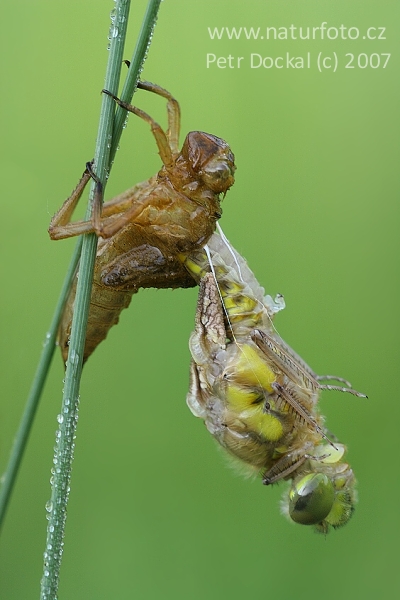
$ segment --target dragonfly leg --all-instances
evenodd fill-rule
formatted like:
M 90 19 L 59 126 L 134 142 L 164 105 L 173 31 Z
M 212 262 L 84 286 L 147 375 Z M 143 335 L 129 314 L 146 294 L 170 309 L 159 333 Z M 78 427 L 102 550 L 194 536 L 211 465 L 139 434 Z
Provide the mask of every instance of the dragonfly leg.
M 165 89 L 157 85 L 147 81 L 140 81 L 138 84 L 138 88 L 146 90 L 161 96 L 168 100 L 167 104 L 168 122 L 168 129 L 166 133 L 172 153 L 178 153 L 179 149 L 180 117 L 180 109 L 178 101 Z
M 115 233 L 132 218 L 136 212 L 132 207 L 132 199 L 136 192 L 140 194 L 140 185 L 127 191 L 121 198 L 117 197 L 102 207 L 103 194 L 102 185 L 92 169 L 92 163 L 88 163 L 86 168 L 78 184 L 72 193 L 52 219 L 49 228 L 50 237 L 55 240 L 95 232 L 100 236 L 109 237 Z M 144 81 L 137 84 L 140 88 L 157 94 L 167 99 L 168 129 L 167 134 L 156 121 L 145 112 L 129 104 L 123 102 L 117 97 L 106 90 L 102 91 L 111 96 L 117 103 L 128 111 L 133 113 L 149 123 L 157 144 L 162 162 L 167 168 L 173 165 L 173 153 L 178 153 L 178 142 L 180 126 L 180 110 L 178 102 L 167 90 L 149 82 Z M 82 221 L 71 222 L 72 214 L 91 176 L 96 181 L 96 187 L 93 202 L 93 212 L 91 221 Z M 127 218 L 117 219 L 118 223 L 112 225 L 111 230 L 101 219 L 117 213 L 121 213 L 129 208 L 133 209 Z
M 298 449 L 297 451 L 291 452 L 281 457 L 269 470 L 264 473 L 262 482 L 266 485 L 270 485 L 278 481 L 287 477 L 301 466 L 309 457 L 307 453 Z
M 100 235 L 103 227 L 102 212 L 103 187 L 101 182 L 93 170 L 93 161 L 86 164 L 86 168 L 81 178 L 73 192 L 65 201 L 62 206 L 52 219 L 48 230 L 50 235 L 51 239 L 56 240 L 94 232 Z M 72 215 L 83 192 L 88 182 L 92 178 L 95 182 L 95 188 L 92 207 L 92 216 L 90 220 L 83 220 L 71 222 Z
M 168 139 L 166 134 L 159 124 L 148 114 L 140 109 L 128 103 L 122 101 L 116 96 L 107 90 L 103 89 L 102 91 L 113 98 L 117 104 L 129 112 L 135 114 L 147 122 L 150 126 L 158 147 L 160 157 L 166 168 L 171 167 L 174 165 L 171 148 L 168 142 Z
M 89 163 L 88 163 L 84 172 L 76 187 L 70 196 L 65 201 L 61 207 L 53 217 L 48 230 L 52 240 L 62 239 L 79 235 L 83 233 L 88 233 L 93 232 L 93 224 L 89 221 L 78 221 L 72 224 L 70 220 L 73 212 L 86 186 L 91 177 Z

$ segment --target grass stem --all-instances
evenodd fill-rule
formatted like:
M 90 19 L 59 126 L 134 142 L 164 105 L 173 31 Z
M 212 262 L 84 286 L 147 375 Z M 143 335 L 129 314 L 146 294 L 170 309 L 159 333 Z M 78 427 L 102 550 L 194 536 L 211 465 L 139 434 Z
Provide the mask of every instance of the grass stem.
M 3 522 L 15 482 L 18 471 L 29 436 L 39 402 L 44 386 L 54 352 L 58 328 L 60 320 L 72 283 L 74 279 L 81 252 L 82 238 L 80 238 L 76 246 L 60 295 L 49 329 L 44 342 L 42 351 L 20 423 L 12 448 L 6 470 L 2 478 L 2 485 L 0 491 L 0 528 Z
M 97 243 L 97 238 L 94 234 L 84 235 L 80 262 L 78 282 L 74 308 L 61 411 L 58 417 L 59 427 L 56 434 L 56 442 L 53 461 L 51 498 L 46 506 L 48 523 L 43 575 L 41 583 L 41 600 L 55 600 L 57 596 L 66 517 L 66 511 L 70 488 L 71 467 L 73 458 L 79 405 L 79 392 L 86 332 Z M 106 73 L 105 88 L 117 95 L 130 4 L 130 0 L 117 0 L 115 9 L 112 14 L 112 22 L 110 32 L 110 52 Z M 118 146 L 119 137 L 113 130 L 115 108 L 113 100 L 108 95 L 103 95 L 99 126 L 95 152 L 94 169 L 104 188 L 106 183 L 110 165 L 110 148 Z M 141 47 L 141 56 L 135 56 L 136 73 L 131 67 L 128 74 L 133 83 L 132 94 L 144 62 L 154 26 L 160 0 L 150 0 L 144 19 L 142 28 L 144 43 Z M 94 184 L 91 189 L 89 204 L 93 198 Z M 87 217 L 91 215 L 89 207 Z

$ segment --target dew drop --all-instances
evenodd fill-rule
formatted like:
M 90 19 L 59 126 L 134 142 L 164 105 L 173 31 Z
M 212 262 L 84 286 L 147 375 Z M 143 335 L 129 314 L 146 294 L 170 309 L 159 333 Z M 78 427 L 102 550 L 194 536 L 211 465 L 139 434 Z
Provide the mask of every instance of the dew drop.
M 42 346 L 43 344 L 43 347 L 46 347 L 47 346 L 49 342 L 51 337 L 51 333 L 49 332 L 47 332 L 45 337 L 45 341 L 44 339 Z

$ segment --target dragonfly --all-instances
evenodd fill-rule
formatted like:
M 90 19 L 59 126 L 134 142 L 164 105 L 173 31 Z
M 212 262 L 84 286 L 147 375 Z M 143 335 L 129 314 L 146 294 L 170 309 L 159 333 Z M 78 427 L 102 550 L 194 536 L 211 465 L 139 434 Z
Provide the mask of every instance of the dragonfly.
M 347 448 L 327 432 L 318 405 L 321 389 L 337 390 L 363 397 L 346 380 L 333 376 L 320 377 L 280 338 L 273 325 L 273 316 L 284 307 L 283 296 L 267 296 L 242 257 L 233 249 L 216 222 L 222 215 L 221 202 L 234 182 L 235 158 L 228 144 L 216 136 L 198 131 L 190 132 L 179 151 L 180 105 L 167 90 L 149 82 L 140 82 L 138 87 L 167 99 L 168 128 L 165 132 L 147 113 L 112 96 L 118 104 L 146 121 L 151 127 L 163 165 L 156 175 L 117 196 L 100 207 L 101 188 L 95 196 L 97 200 L 91 220 L 71 222 L 72 214 L 90 177 L 98 181 L 92 165 L 88 164 L 78 185 L 51 221 L 49 232 L 52 239 L 61 239 L 95 231 L 99 238 L 84 355 L 84 362 L 117 322 L 121 311 L 128 306 L 134 293 L 145 287 L 170 288 L 200 286 L 195 328 L 190 338 L 191 362 L 190 389 L 186 401 L 194 414 L 204 420 L 208 429 L 229 454 L 253 472 L 260 473 L 265 486 L 287 479 L 293 482 L 283 504 L 283 511 L 295 522 L 314 526 L 321 532 L 344 525 L 350 519 L 356 499 L 354 473 L 344 459 Z M 67 357 L 76 285 L 71 291 L 60 326 L 59 341 L 64 362 Z M 332 379 L 343 386 L 323 383 Z
M 184 288 L 196 286 L 196 282 L 177 257 L 182 253 L 187 255 L 204 246 L 215 230 L 217 221 L 222 215 L 221 202 L 234 182 L 235 158 L 228 144 L 217 136 L 199 131 L 189 132 L 179 150 L 180 116 L 179 103 L 167 90 L 151 82 L 141 81 L 137 87 L 167 99 L 168 128 L 165 132 L 154 119 L 139 108 L 123 102 L 105 90 L 117 103 L 149 124 L 157 145 L 162 164 L 158 173 L 149 179 L 132 187 L 101 206 L 102 189 L 92 166 L 89 162 L 76 188 L 51 220 L 49 231 L 51 239 L 57 240 L 88 233 L 96 233 L 99 239 L 95 264 L 87 331 L 83 360 L 86 361 L 114 324 L 118 324 L 120 312 L 129 306 L 132 296 L 141 288 Z M 93 214 L 91 220 L 71 222 L 73 212 L 91 176 L 97 181 Z M 64 363 L 67 357 L 76 287 L 75 281 L 66 304 L 59 331 L 59 342 Z
M 199 294 L 194 329 L 189 344 L 191 353 L 190 386 L 186 403 L 194 415 L 204 420 L 207 429 L 225 450 L 248 471 L 261 475 L 263 484 L 268 485 L 287 479 L 291 484 L 282 501 L 282 511 L 296 523 L 313 526 L 323 534 L 346 524 L 353 513 L 356 497 L 354 472 L 345 460 L 346 447 L 327 431 L 318 404 L 321 390 L 335 390 L 361 397 L 365 395 L 353 389 L 348 381 L 336 376 L 318 376 L 306 363 L 278 334 L 273 324 L 274 315 L 285 307 L 283 296 L 273 298 L 265 293 L 244 259 L 232 246 L 219 227 L 220 233 L 213 234 L 204 249 L 180 258 L 199 284 Z M 334 379 L 339 385 L 324 382 Z

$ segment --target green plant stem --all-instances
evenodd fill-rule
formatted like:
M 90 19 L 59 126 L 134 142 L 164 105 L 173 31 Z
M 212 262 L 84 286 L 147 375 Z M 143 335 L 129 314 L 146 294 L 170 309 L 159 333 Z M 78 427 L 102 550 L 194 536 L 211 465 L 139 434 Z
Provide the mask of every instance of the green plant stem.
M 149 0 L 144 17 L 142 25 L 132 57 L 126 78 L 119 98 L 125 102 L 130 103 L 132 99 L 150 44 L 161 0 Z M 127 117 L 127 111 L 118 105 L 114 118 L 113 137 L 110 153 L 110 161 L 113 161 L 117 150 L 123 127 Z
M 17 474 L 28 439 L 39 401 L 55 349 L 55 345 L 58 328 L 60 320 L 75 274 L 81 252 L 82 240 L 80 237 L 76 246 L 60 295 L 43 347 L 37 368 L 28 397 L 18 430 L 15 438 L 6 470 L 3 477 L 2 486 L 0 492 L 0 527 L 4 518 L 10 498 Z
M 2 479 L 0 491 L 0 528 L 2 527 L 18 471 L 33 423 L 36 412 L 45 383 L 55 349 L 55 343 L 59 324 L 72 282 L 83 244 L 80 238 L 70 264 L 62 290 L 45 342 L 20 423 L 12 448 L 9 461 Z M 148 4 L 143 23 L 122 92 L 120 97 L 126 102 L 131 102 L 144 59 L 149 45 L 161 0 L 151 0 Z M 113 133 L 110 154 L 110 165 L 114 159 L 126 117 L 126 112 L 123 108 L 118 107 L 114 117 Z
M 66 516 L 66 510 L 69 496 L 71 471 L 75 442 L 75 434 L 78 416 L 80 382 L 82 370 L 84 349 L 94 267 L 98 239 L 94 233 L 83 238 L 78 281 L 74 308 L 61 411 L 58 417 L 59 428 L 56 434 L 51 482 L 51 497 L 46 506 L 48 522 L 43 575 L 41 582 L 41 600 L 55 600 L 57 596 L 62 555 Z M 128 12 L 130 2 L 119 1 L 116 6 L 117 15 L 110 28 L 110 50 L 105 83 L 107 89 L 116 93 L 118 87 L 126 27 L 127 13 L 124 23 L 119 23 L 120 9 L 125 8 Z M 103 94 L 98 133 L 95 152 L 94 169 L 104 188 L 106 182 L 114 107 L 107 97 Z M 91 205 L 94 193 L 94 185 L 92 183 L 89 204 Z M 118 33 L 114 38 L 112 33 L 120 26 Z M 88 208 L 87 219 L 92 211 Z
M 93 234 L 84 236 L 72 325 L 61 412 L 58 417 L 59 427 L 56 436 L 56 443 L 53 462 L 51 499 L 46 505 L 48 520 L 46 547 L 44 555 L 44 569 L 41 584 L 41 600 L 56 600 L 57 594 L 62 554 L 71 469 L 74 451 L 79 402 L 79 390 L 93 275 L 97 244 L 97 237 Z M 130 4 L 130 0 L 119 0 L 116 5 L 115 14 L 110 32 L 110 53 L 106 74 L 105 87 L 113 93 L 117 93 Z M 112 135 L 114 104 L 110 96 L 104 95 L 102 104 L 95 156 L 95 171 L 104 187 L 110 163 L 110 154 L 111 142 L 117 147 L 119 140 Z M 147 40 L 141 57 L 135 57 L 135 62 L 138 66 L 137 73 L 132 72 L 130 76 L 136 84 L 151 37 L 160 0 L 150 0 L 149 5 L 158 7 L 155 11 L 147 9 L 142 30 L 147 31 Z M 90 201 L 94 197 L 94 183 L 91 188 Z M 153 15 L 152 23 L 147 21 Z M 89 207 L 87 219 L 91 212 Z

